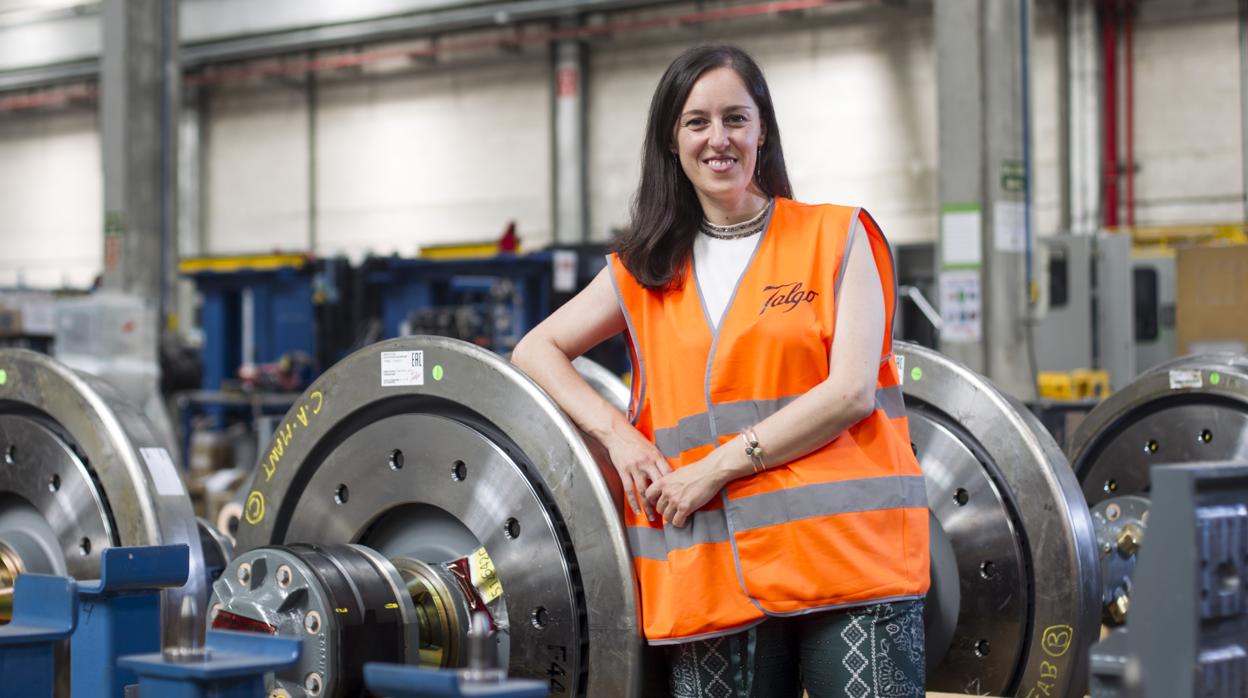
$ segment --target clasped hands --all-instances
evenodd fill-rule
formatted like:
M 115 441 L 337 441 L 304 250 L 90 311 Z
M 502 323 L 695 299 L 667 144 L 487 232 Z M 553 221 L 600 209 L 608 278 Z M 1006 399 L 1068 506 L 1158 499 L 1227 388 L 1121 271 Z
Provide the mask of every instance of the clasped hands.
M 634 513 L 645 513 L 648 520 L 653 520 L 657 513 L 668 524 L 678 528 L 684 527 L 694 513 L 718 493 L 727 481 L 723 469 L 719 467 L 714 452 L 698 461 L 674 471 L 653 444 L 635 431 L 630 434 L 621 436 L 606 444 L 612 463 L 619 474 L 626 501 Z

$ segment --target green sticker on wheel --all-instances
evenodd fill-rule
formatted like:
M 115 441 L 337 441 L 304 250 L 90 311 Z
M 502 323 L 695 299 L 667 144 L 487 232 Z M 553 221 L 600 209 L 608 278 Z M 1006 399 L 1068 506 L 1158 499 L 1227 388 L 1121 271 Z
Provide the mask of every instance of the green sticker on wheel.
M 1216 372 L 1211 372 L 1209 375 L 1209 381 L 1211 385 L 1218 385 L 1220 382 L 1220 373 Z M 0 380 L 0 384 L 4 381 Z
M 4 369 L 0 369 L 0 385 L 6 384 L 7 380 L 7 373 Z
M 921 381 L 923 376 L 923 372 L 921 368 L 916 366 L 912 368 L 910 372 L 910 376 L 913 381 Z
M 443 367 L 440 365 L 435 365 L 432 370 L 432 376 L 435 381 L 441 381 L 443 377 L 444 373 Z

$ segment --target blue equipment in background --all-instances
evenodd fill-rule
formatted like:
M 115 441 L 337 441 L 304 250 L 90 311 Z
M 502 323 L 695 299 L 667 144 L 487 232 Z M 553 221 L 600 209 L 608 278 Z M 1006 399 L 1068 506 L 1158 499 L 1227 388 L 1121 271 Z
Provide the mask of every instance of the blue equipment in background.
M 522 336 L 553 310 L 553 252 L 541 252 L 529 255 L 447 260 L 388 258 L 369 258 L 360 269 L 365 298 L 376 301 L 369 303 L 380 317 L 383 337 L 389 338 L 413 334 L 434 334 L 462 339 L 501 353 L 509 352 Z
M 315 260 L 301 255 L 277 255 L 262 257 L 186 259 L 179 264 L 180 272 L 194 282 L 201 298 L 200 321 L 203 337 L 201 389 L 215 392 L 240 379 L 240 369 L 273 366 L 284 360 L 302 362 L 307 365 L 292 366 L 292 371 L 301 373 L 282 389 L 299 391 L 324 368 L 346 354 L 341 342 L 326 338 L 343 336 L 335 321 L 346 314 L 343 291 L 351 272 L 345 258 Z M 262 383 L 266 377 L 262 375 L 254 379 Z

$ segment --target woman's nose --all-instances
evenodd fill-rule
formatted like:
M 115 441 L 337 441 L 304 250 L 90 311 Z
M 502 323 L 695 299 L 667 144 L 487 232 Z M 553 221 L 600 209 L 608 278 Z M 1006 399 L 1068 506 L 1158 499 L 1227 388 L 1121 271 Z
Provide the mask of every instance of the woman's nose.
M 720 149 L 728 147 L 729 143 L 728 132 L 727 128 L 722 124 L 712 124 L 712 130 L 710 136 L 710 146 Z

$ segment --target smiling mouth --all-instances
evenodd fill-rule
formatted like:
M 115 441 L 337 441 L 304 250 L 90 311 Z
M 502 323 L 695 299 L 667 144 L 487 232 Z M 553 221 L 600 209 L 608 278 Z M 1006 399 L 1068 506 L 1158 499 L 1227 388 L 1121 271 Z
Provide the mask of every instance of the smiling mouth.
M 725 157 L 723 158 L 711 158 L 703 161 L 713 172 L 727 172 L 737 161 L 735 158 Z

